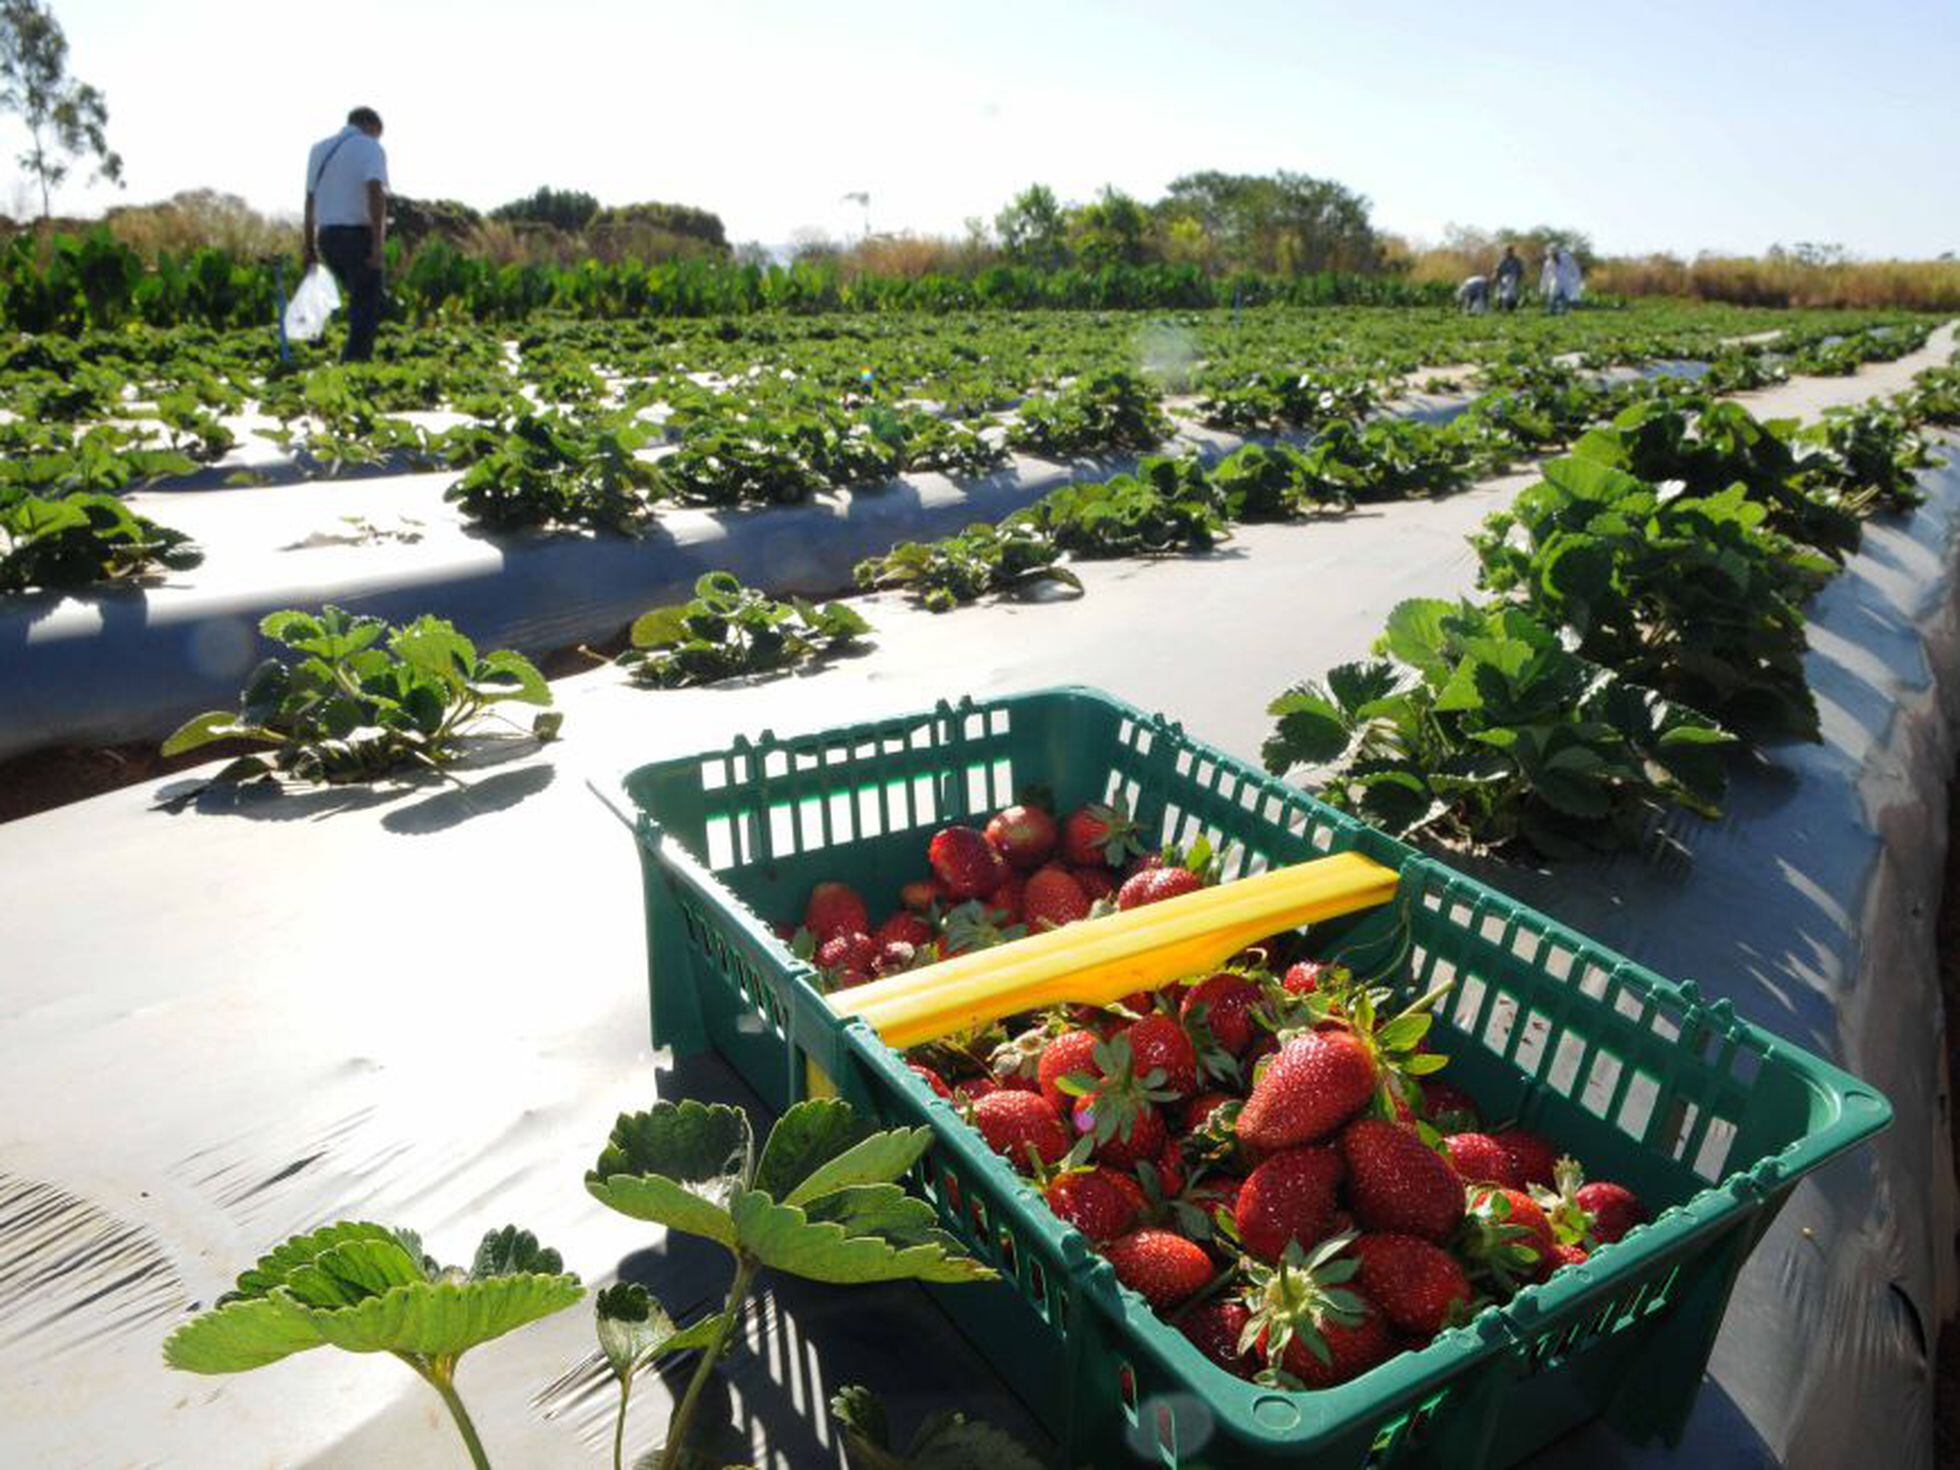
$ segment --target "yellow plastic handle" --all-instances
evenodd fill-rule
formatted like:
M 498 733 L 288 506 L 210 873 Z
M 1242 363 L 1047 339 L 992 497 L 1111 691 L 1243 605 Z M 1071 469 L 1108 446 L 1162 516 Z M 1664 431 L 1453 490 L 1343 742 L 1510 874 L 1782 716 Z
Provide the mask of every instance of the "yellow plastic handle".
M 1008 1016 L 1067 1002 L 1102 1004 L 1220 965 L 1241 950 L 1281 930 L 1381 905 L 1393 897 L 1399 880 L 1396 871 L 1350 851 L 1279 869 L 1085 923 L 1052 930 L 830 995 L 830 1004 L 839 1014 L 861 1016 L 891 1046 L 901 1049 Z

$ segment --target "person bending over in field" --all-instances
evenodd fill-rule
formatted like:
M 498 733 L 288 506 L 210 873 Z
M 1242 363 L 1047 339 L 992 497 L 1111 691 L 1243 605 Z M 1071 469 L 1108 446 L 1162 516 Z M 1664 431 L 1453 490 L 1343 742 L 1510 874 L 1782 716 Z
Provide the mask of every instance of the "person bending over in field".
M 1488 279 L 1481 274 L 1468 276 L 1457 289 L 1456 299 L 1461 310 L 1468 314 L 1483 314 L 1488 307 L 1490 288 Z
M 386 157 L 381 145 L 382 119 L 371 107 L 357 107 L 348 113 L 346 127 L 313 146 L 308 163 L 303 232 L 303 272 L 322 260 L 335 277 L 348 301 L 347 334 L 342 361 L 368 361 L 372 356 L 381 303 L 385 215 L 388 181 Z
M 1524 265 L 1513 246 L 1507 245 L 1494 273 L 1495 289 L 1495 303 L 1499 310 L 1509 312 L 1515 310 L 1518 304 L 1524 270 Z

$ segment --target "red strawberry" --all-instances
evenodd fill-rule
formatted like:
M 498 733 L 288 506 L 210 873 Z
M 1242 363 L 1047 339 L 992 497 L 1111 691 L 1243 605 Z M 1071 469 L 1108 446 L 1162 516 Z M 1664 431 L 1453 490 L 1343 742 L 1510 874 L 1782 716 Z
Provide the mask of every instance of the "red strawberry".
M 1026 1169 L 1030 1153 L 1044 1165 L 1054 1165 L 1069 1151 L 1070 1133 L 1056 1109 L 1037 1093 L 1005 1089 L 981 1097 L 972 1106 L 973 1121 L 991 1148 L 1021 1169 Z
M 843 990 L 870 983 L 874 977 L 866 972 L 856 969 L 843 969 L 830 974 L 830 989 L 835 990 Z
M 1635 1195 L 1623 1186 L 1609 1181 L 1597 1181 L 1579 1185 L 1575 1195 L 1578 1205 L 1590 1219 L 1590 1234 L 1600 1245 L 1618 1242 L 1631 1229 L 1647 1220 L 1647 1212 Z
M 1363 1118 L 1351 1123 L 1341 1135 L 1340 1146 L 1349 1171 L 1348 1203 L 1357 1221 L 1368 1231 L 1409 1234 L 1437 1242 L 1447 1239 L 1465 1213 L 1464 1185 L 1448 1161 L 1421 1141 L 1413 1131 L 1380 1119 Z
M 932 838 L 928 848 L 928 858 L 936 876 L 954 900 L 959 901 L 984 897 L 998 887 L 1008 871 L 1005 861 L 979 830 L 962 826 L 951 826 L 941 830 Z
M 867 933 L 871 928 L 865 903 L 853 888 L 841 882 L 823 882 L 815 886 L 806 905 L 804 924 L 817 938 L 820 943 L 842 933 Z
M 1294 964 L 1288 968 L 1282 979 L 1283 988 L 1293 995 L 1307 995 L 1317 992 L 1320 978 L 1326 967 L 1319 962 L 1303 961 Z
M 1167 1137 L 1154 1163 L 1158 1178 L 1160 1191 L 1167 1197 L 1176 1197 L 1184 1192 L 1186 1180 L 1182 1150 L 1178 1139 Z
M 1368 1104 L 1374 1093 L 1379 1070 L 1370 1048 L 1348 1031 L 1305 1034 L 1286 1043 L 1258 1074 L 1236 1124 L 1238 1136 L 1249 1145 L 1270 1150 L 1316 1141 L 1331 1134 Z
M 1240 1348 L 1240 1341 L 1250 1317 L 1247 1308 L 1241 1303 L 1229 1301 L 1214 1301 L 1205 1303 L 1184 1315 L 1178 1323 L 1179 1330 L 1212 1362 L 1238 1377 L 1250 1379 L 1256 1370 L 1250 1355 Z
M 1519 1128 L 1505 1128 L 1493 1134 L 1511 1153 L 1515 1167 L 1526 1185 L 1553 1187 L 1559 1150 L 1540 1136 Z
M 911 944 L 915 949 L 921 949 L 935 941 L 936 932 L 931 923 L 917 913 L 902 909 L 890 916 L 874 931 L 872 937 L 882 945 L 895 941 Z
M 1116 893 L 1117 885 L 1115 878 L 1107 868 L 1084 865 L 1071 865 L 1068 870 L 1092 905 Z
M 1503 1290 L 1512 1290 L 1521 1283 L 1543 1280 L 1558 1264 L 1554 1231 L 1544 1211 L 1529 1195 L 1519 1190 L 1475 1185 L 1470 1192 L 1468 1215 L 1471 1224 L 1462 1247 L 1467 1258 L 1485 1270 Z
M 1109 1243 L 1102 1251 L 1112 1264 L 1120 1282 L 1141 1294 L 1152 1307 L 1162 1312 L 1198 1292 L 1209 1283 L 1213 1270 L 1211 1260 L 1202 1247 L 1182 1236 L 1166 1230 L 1147 1228 L 1136 1230 Z
M 1185 1103 L 1180 1120 L 1182 1132 L 1191 1133 L 1203 1128 L 1213 1112 L 1219 1107 L 1237 1101 L 1230 1094 L 1214 1090 L 1199 1093 Z
M 951 895 L 943 883 L 936 878 L 929 878 L 906 883 L 900 890 L 900 903 L 906 910 L 923 915 L 927 913 L 936 905 L 942 905 L 951 901 Z
M 980 1098 L 1001 1090 L 1001 1085 L 990 1077 L 981 1076 L 961 1079 L 951 1085 L 953 1099 L 966 1105 L 975 1102 Z
M 1003 923 L 1018 924 L 1023 922 L 1024 881 L 1019 873 L 1009 869 L 999 885 L 990 892 L 985 901 L 988 908 L 999 914 L 1007 915 Z
M 1151 1013 L 1132 1024 L 1122 1033 L 1127 1041 L 1137 1070 L 1141 1075 L 1160 1070 L 1164 1075 L 1155 1085 L 1176 1098 L 1187 1097 L 1198 1089 L 1197 1054 L 1190 1039 L 1178 1022 L 1163 1014 Z
M 934 1069 L 918 1063 L 908 1063 L 908 1068 L 924 1080 L 935 1094 L 940 1098 L 949 1099 L 953 1098 L 953 1093 L 946 1082 Z
M 904 941 L 894 940 L 879 946 L 873 970 L 880 978 L 901 973 L 913 967 L 917 959 L 917 951 L 914 946 Z
M 1584 1247 L 1565 1243 L 1559 1243 L 1554 1245 L 1554 1270 L 1570 1265 L 1582 1264 L 1589 1259 L 1589 1254 Z
M 1467 1183 L 1488 1183 L 1513 1188 L 1524 1188 L 1524 1182 L 1511 1152 L 1495 1136 L 1474 1132 L 1461 1132 L 1444 1137 L 1444 1147 L 1459 1176 Z
M 881 946 L 867 934 L 860 931 L 836 934 L 818 948 L 816 959 L 819 967 L 827 971 L 851 970 L 869 974 L 874 970 Z
M 1055 1176 L 1044 1189 L 1044 1199 L 1053 1213 L 1098 1244 L 1122 1235 L 1133 1227 L 1145 1204 L 1145 1196 L 1136 1181 L 1107 1167 L 1069 1170 Z
M 1026 879 L 1022 899 L 1022 915 L 1031 932 L 1039 932 L 1088 918 L 1092 902 L 1068 869 L 1053 864 L 1039 869 Z
M 1394 1354 L 1396 1346 L 1385 1316 L 1367 1296 L 1351 1284 L 1359 1264 L 1340 1255 L 1354 1239 L 1343 1234 L 1321 1244 L 1309 1256 L 1290 1248 L 1277 1266 L 1248 1263 L 1246 1303 L 1250 1311 L 1245 1333 L 1269 1365 L 1277 1366 L 1309 1388 L 1327 1388 L 1362 1374 Z
M 1083 1134 L 1098 1134 L 1092 1155 L 1098 1162 L 1120 1169 L 1129 1169 L 1143 1161 L 1157 1162 L 1168 1141 L 1168 1129 L 1161 1115 L 1147 1103 L 1137 1106 L 1131 1115 L 1127 1135 L 1119 1123 L 1115 1131 L 1103 1137 L 1096 1127 L 1097 1099 L 1081 1099 L 1074 1105 L 1073 1120 L 1076 1130 Z
M 1459 1261 L 1432 1242 L 1412 1236 L 1395 1234 L 1362 1235 L 1350 1249 L 1361 1265 L 1356 1281 L 1397 1330 L 1426 1340 L 1466 1313 L 1472 1294 L 1470 1283 Z
M 1241 1055 L 1252 1042 L 1255 1028 L 1251 1013 L 1262 997 L 1258 986 L 1241 975 L 1223 971 L 1185 990 L 1179 1014 L 1188 1026 L 1192 1023 L 1194 1012 L 1203 1007 L 1203 1022 L 1219 1046 L 1233 1056 Z
M 1118 910 L 1130 910 L 1196 891 L 1204 885 L 1199 875 L 1181 867 L 1161 867 L 1140 872 L 1124 881 L 1116 896 Z
M 1106 867 L 1117 867 L 1130 857 L 1143 852 L 1137 825 L 1120 806 L 1091 804 L 1071 812 L 1063 822 L 1061 848 L 1064 858 L 1072 865 L 1100 864 Z
M 1247 1175 L 1234 1203 L 1234 1219 L 1245 1248 L 1263 1261 L 1277 1262 L 1289 1242 L 1297 1242 L 1304 1250 L 1313 1247 L 1327 1235 L 1339 1185 L 1345 1171 L 1341 1156 L 1333 1147 L 1292 1148 L 1270 1156 Z
M 1475 1102 L 1460 1088 L 1448 1082 L 1426 1077 L 1420 1083 L 1423 1115 L 1438 1131 L 1447 1134 L 1478 1130 L 1482 1124 Z
M 1041 866 L 1055 850 L 1059 839 L 1059 829 L 1053 817 L 1041 808 L 1018 803 L 1001 811 L 986 824 L 985 835 L 1013 867 L 1023 871 L 1031 871 Z
M 1074 1098 L 1062 1090 L 1059 1084 L 1064 1076 L 1084 1075 L 1094 1080 L 1101 1075 L 1093 1060 L 1093 1054 L 1102 1041 L 1094 1032 L 1074 1029 L 1050 1040 L 1040 1054 L 1037 1077 L 1041 1092 L 1061 1112 L 1066 1113 L 1073 1105 Z

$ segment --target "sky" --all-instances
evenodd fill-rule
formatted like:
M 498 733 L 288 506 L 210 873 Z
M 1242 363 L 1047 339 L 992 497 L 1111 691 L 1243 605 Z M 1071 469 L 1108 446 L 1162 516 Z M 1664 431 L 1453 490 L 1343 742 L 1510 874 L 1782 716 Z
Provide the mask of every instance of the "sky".
M 719 212 L 732 239 L 782 243 L 804 230 L 855 237 L 867 216 L 842 196 L 867 191 L 871 229 L 951 233 L 1037 180 L 1076 200 L 1110 183 L 1148 200 L 1181 172 L 1293 170 L 1337 180 L 1370 198 L 1378 227 L 1433 242 L 1451 225 L 1577 227 L 1608 252 L 1760 251 L 1777 242 L 1833 242 L 1864 256 L 1926 256 L 1960 248 L 1960 4 L 1953 0 L 1718 0 L 1466 6 L 1417 0 L 1374 6 L 1293 0 L 832 3 L 482 0 L 468 7 L 429 1 L 49 0 L 69 35 L 71 72 L 104 91 L 127 189 L 75 182 L 58 192 L 56 210 L 82 214 L 207 186 L 296 215 L 307 148 L 360 102 L 381 111 L 395 190 L 489 207 L 549 183 L 620 203 L 654 198 Z M 31 213 L 30 192 L 0 186 L 0 208 Z

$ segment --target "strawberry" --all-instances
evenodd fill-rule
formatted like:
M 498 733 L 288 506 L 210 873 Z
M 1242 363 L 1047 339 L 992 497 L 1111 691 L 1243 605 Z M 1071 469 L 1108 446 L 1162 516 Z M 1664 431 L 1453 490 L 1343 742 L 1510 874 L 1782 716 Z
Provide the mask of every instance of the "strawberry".
M 1234 1203 L 1234 1221 L 1245 1249 L 1265 1262 L 1277 1262 L 1290 1242 L 1310 1249 L 1325 1237 L 1345 1168 L 1338 1150 L 1325 1146 L 1288 1149 L 1270 1156 L 1247 1175 Z
M 971 901 L 957 905 L 946 914 L 944 930 L 938 942 L 940 953 L 944 958 L 989 948 L 1022 937 L 1026 932 L 1024 927 L 979 901 Z
M 1584 1247 L 1560 1242 L 1554 1245 L 1554 1270 L 1570 1265 L 1582 1264 L 1589 1259 L 1589 1253 Z
M 1467 1261 L 1491 1279 L 1502 1293 L 1509 1294 L 1522 1284 L 1543 1280 L 1558 1265 L 1554 1230 L 1543 1209 L 1524 1191 L 1486 1186 L 1472 1186 L 1467 1215 L 1469 1226 L 1461 1248 Z
M 1443 1141 L 1446 1152 L 1458 1175 L 1467 1183 L 1488 1183 L 1513 1188 L 1523 1188 L 1524 1182 L 1511 1152 L 1495 1136 L 1474 1132 L 1463 1132 L 1446 1136 Z
M 1424 1078 L 1420 1084 L 1423 1117 L 1438 1131 L 1445 1134 L 1479 1130 L 1481 1121 L 1475 1102 L 1461 1088 L 1442 1080 Z
M 1069 1131 L 1055 1108 L 1037 1093 L 1005 1089 L 980 1097 L 972 1106 L 972 1120 L 990 1147 L 1020 1168 L 1025 1168 L 1031 1155 L 1043 1165 L 1054 1165 L 1070 1150 Z
M 917 950 L 930 945 L 936 937 L 936 931 L 931 923 L 919 914 L 902 909 L 890 916 L 872 932 L 872 937 L 882 945 L 895 941 L 910 944 Z
M 1107 899 L 1117 891 L 1117 881 L 1106 867 L 1085 865 L 1071 865 L 1068 870 L 1092 905 L 1100 900 Z
M 956 901 L 980 898 L 998 887 L 1006 875 L 1008 865 L 981 832 L 970 827 L 950 826 L 935 834 L 928 847 L 928 858 L 935 875 L 944 886 L 949 896 Z
M 1186 1102 L 1180 1116 L 1180 1127 L 1184 1133 L 1192 1133 L 1203 1129 L 1214 1111 L 1220 1107 L 1238 1101 L 1227 1093 L 1213 1090 L 1200 1092 Z
M 1634 1227 L 1647 1221 L 1647 1212 L 1635 1195 L 1623 1186 L 1609 1181 L 1595 1181 L 1580 1185 L 1574 1194 L 1578 1205 L 1590 1219 L 1590 1236 L 1600 1245 L 1615 1243 Z
M 1110 1168 L 1070 1169 L 1056 1175 L 1043 1190 L 1045 1202 L 1059 1219 L 1077 1228 L 1093 1242 L 1102 1243 L 1124 1234 L 1133 1227 L 1146 1202 L 1144 1193 L 1136 1181 Z
M 1244 1304 L 1230 1301 L 1213 1301 L 1202 1304 L 1184 1315 L 1178 1324 L 1179 1331 L 1211 1362 L 1240 1378 L 1251 1379 L 1256 1371 L 1250 1355 L 1239 1345 L 1250 1315 Z
M 919 915 L 928 914 L 935 906 L 945 904 L 951 900 L 951 895 L 942 882 L 936 878 L 911 881 L 900 888 L 900 902 L 903 908 Z
M 1144 852 L 1137 825 L 1120 805 L 1090 804 L 1069 813 L 1062 826 L 1061 851 L 1066 861 L 1073 865 L 1101 865 L 1107 868 L 1119 867 L 1127 858 Z
M 1120 1124 L 1105 1136 L 1097 1126 L 1098 1111 L 1109 1111 L 1112 1105 L 1084 1099 L 1076 1103 L 1072 1116 L 1075 1129 L 1082 1134 L 1095 1136 L 1093 1155 L 1099 1162 L 1120 1169 L 1134 1168 L 1139 1162 L 1153 1162 L 1160 1159 L 1169 1140 L 1168 1129 L 1160 1113 L 1147 1103 L 1138 1105 L 1130 1114 L 1127 1128 Z
M 1302 961 L 1289 966 L 1282 978 L 1283 989 L 1292 994 L 1302 996 L 1315 993 L 1318 989 L 1321 976 L 1327 967 L 1318 962 Z
M 1018 872 L 1008 869 L 1000 883 L 987 896 L 985 901 L 988 908 L 996 913 L 1006 915 L 1006 923 L 1019 924 L 1023 922 L 1024 880 Z
M 1022 915 L 1031 932 L 1039 932 L 1087 918 L 1090 914 L 1091 900 L 1069 870 L 1057 865 L 1050 865 L 1039 869 L 1027 878 L 1022 895 Z
M 987 1095 L 1003 1090 L 1000 1084 L 990 1077 L 961 1078 L 950 1086 L 953 1099 L 962 1104 L 970 1104 Z
M 1437 1242 L 1445 1241 L 1465 1214 L 1464 1186 L 1447 1159 L 1424 1144 L 1413 1131 L 1381 1119 L 1363 1118 L 1351 1123 L 1341 1134 L 1340 1147 L 1349 1171 L 1348 1204 L 1364 1230 L 1408 1234 Z
M 870 974 L 874 969 L 881 948 L 869 935 L 860 931 L 838 933 L 823 943 L 817 951 L 816 960 L 821 969 L 834 972 L 849 970 Z
M 1059 840 L 1059 830 L 1054 818 L 1040 807 L 1018 804 L 1004 809 L 988 821 L 983 833 L 1013 867 L 1025 872 L 1039 868 L 1053 853 Z
M 1386 1317 L 1365 1294 L 1350 1285 L 1360 1266 L 1341 1254 L 1353 1241 L 1352 1235 L 1340 1235 L 1319 1244 L 1310 1255 L 1290 1246 L 1275 1266 L 1251 1263 L 1246 1266 L 1248 1319 L 1240 1340 L 1243 1347 L 1257 1350 L 1268 1366 L 1278 1368 L 1309 1389 L 1328 1388 L 1356 1377 L 1389 1358 L 1397 1349 Z
M 1255 1028 L 1251 1013 L 1262 997 L 1258 986 L 1243 976 L 1229 972 L 1220 972 L 1185 990 L 1179 1013 L 1188 1027 L 1200 1020 L 1221 1049 L 1235 1058 L 1251 1045 Z
M 1155 1085 L 1175 1098 L 1186 1098 L 1198 1089 L 1197 1054 L 1190 1039 L 1178 1022 L 1165 1015 L 1153 1013 L 1145 1015 L 1122 1033 L 1128 1044 L 1136 1067 L 1141 1072 L 1161 1071 L 1164 1077 Z
M 807 903 L 804 918 L 804 926 L 814 934 L 820 943 L 842 933 L 864 933 L 871 929 L 865 903 L 855 890 L 842 882 L 821 882 L 814 887 Z
M 1116 903 L 1119 910 L 1133 909 L 1194 892 L 1204 886 L 1201 876 L 1185 868 L 1169 866 L 1142 871 L 1125 880 L 1118 891 Z
M 861 970 L 849 968 L 835 971 L 829 977 L 830 990 L 843 990 L 870 983 L 874 977 Z
M 938 1072 L 927 1066 L 917 1063 L 908 1063 L 908 1068 L 925 1081 L 937 1097 L 950 1100 L 953 1096 L 952 1090 Z
M 1131 1168 L 1139 1161 L 1158 1159 L 1169 1133 L 1154 1104 L 1175 1100 L 1161 1086 L 1162 1070 L 1139 1068 L 1126 1036 L 1120 1034 L 1093 1047 L 1088 1068 L 1056 1078 L 1053 1085 L 1073 1100 L 1069 1116 L 1077 1133 L 1092 1136 L 1095 1158 L 1115 1168 Z
M 1103 1253 L 1115 1269 L 1118 1280 L 1144 1297 L 1155 1310 L 1164 1311 L 1200 1291 L 1209 1283 L 1213 1270 L 1210 1258 L 1201 1246 L 1173 1232 L 1146 1227 L 1129 1233 L 1105 1245 Z
M 1072 1098 L 1058 1086 L 1062 1078 L 1074 1074 L 1084 1074 L 1093 1079 L 1101 1075 L 1094 1065 L 1093 1054 L 1102 1043 L 1096 1033 L 1086 1030 L 1071 1030 L 1051 1039 L 1040 1053 L 1036 1077 L 1041 1091 L 1059 1111 L 1066 1111 L 1072 1104 Z
M 1518 1174 L 1527 1186 L 1553 1187 L 1559 1151 L 1550 1143 L 1538 1135 L 1519 1128 L 1504 1128 L 1493 1134 L 1511 1154 Z
M 1378 1079 L 1377 1061 L 1368 1046 L 1350 1032 L 1307 1033 L 1287 1042 L 1258 1074 L 1236 1123 L 1239 1138 L 1252 1146 L 1270 1150 L 1313 1142 L 1332 1134 L 1370 1102 Z
M 1184 1194 L 1186 1183 L 1183 1154 L 1178 1140 L 1167 1136 L 1154 1165 L 1161 1193 L 1169 1198 Z M 1145 1165 L 1141 1163 L 1137 1166 L 1141 1170 Z
M 1387 1233 L 1362 1235 L 1350 1249 L 1361 1266 L 1355 1281 L 1397 1330 L 1424 1340 L 1466 1317 L 1473 1292 L 1464 1269 L 1452 1255 L 1431 1242 L 1413 1236 Z

